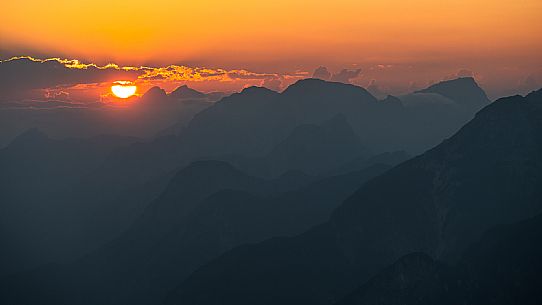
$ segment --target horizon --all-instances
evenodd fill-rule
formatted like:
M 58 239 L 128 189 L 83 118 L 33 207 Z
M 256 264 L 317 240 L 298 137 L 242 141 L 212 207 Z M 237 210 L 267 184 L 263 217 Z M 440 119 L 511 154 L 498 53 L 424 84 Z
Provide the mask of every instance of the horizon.
M 514 95 L 525 95 L 542 87 L 542 83 L 532 74 L 506 87 L 495 88 L 481 75 L 464 68 L 437 78 L 418 83 L 408 79 L 396 79 L 394 84 L 383 85 L 374 78 L 367 77 L 375 70 L 390 70 L 393 66 L 378 65 L 367 69 L 360 67 L 350 69 L 346 68 L 334 71 L 324 66 L 317 66 L 313 71 L 295 71 L 291 73 L 261 73 L 242 69 L 226 70 L 221 68 L 193 67 L 181 65 L 153 66 L 122 66 L 112 62 L 102 65 L 78 60 L 55 57 L 49 58 L 37 58 L 30 56 L 15 56 L 5 59 L 0 59 L 0 73 L 5 78 L 12 78 L 11 82 L 18 82 L 22 89 L 15 94 L 10 94 L 10 85 L 4 85 L 4 95 L 0 94 L 0 98 L 16 100 L 21 98 L 42 99 L 57 95 L 77 93 L 78 97 L 71 100 L 93 102 L 109 98 L 111 94 L 111 84 L 120 81 L 129 81 L 138 87 L 136 96 L 141 96 L 152 87 L 159 87 L 169 93 L 184 85 L 205 93 L 220 92 L 228 94 L 241 91 L 245 88 L 253 86 L 265 87 L 274 91 L 281 92 L 299 80 L 313 78 L 355 85 L 366 89 L 372 94 L 381 99 L 389 95 L 398 96 L 415 92 L 441 82 L 461 78 L 473 78 L 478 85 L 484 89 L 491 100 Z M 56 65 L 57 73 L 59 69 L 65 70 L 64 74 L 69 75 L 71 70 L 76 70 L 80 75 L 68 80 L 60 71 L 57 81 L 47 70 L 46 64 Z M 48 78 L 47 85 L 37 86 L 30 82 L 24 83 L 23 79 L 34 76 L 39 84 L 42 78 Z M 4 67 L 9 64 L 14 64 L 16 68 Z
M 5 61 L 18 56 L 28 56 L 42 60 L 53 58 L 78 60 L 82 63 L 103 66 L 113 63 L 119 66 L 164 68 L 170 66 L 181 67 L 175 80 L 175 86 L 186 83 L 201 91 L 239 91 L 247 85 L 265 86 L 280 91 L 292 83 L 292 79 L 309 77 L 318 67 L 324 67 L 343 82 L 351 83 L 386 94 L 396 95 L 410 92 L 440 81 L 461 76 L 473 76 L 492 99 L 515 94 L 525 94 L 542 86 L 542 43 L 537 32 L 542 24 L 536 13 L 542 10 L 542 2 L 531 0 L 516 2 L 483 0 L 473 3 L 465 0 L 440 3 L 424 0 L 409 2 L 394 0 L 375 2 L 340 0 L 331 4 L 323 0 L 313 1 L 309 8 L 301 1 L 254 3 L 243 0 L 225 3 L 219 1 L 175 2 L 161 0 L 151 4 L 141 1 L 120 2 L 96 1 L 91 4 L 75 2 L 68 6 L 61 0 L 55 0 L 45 5 L 34 0 L 7 3 L 0 16 L 10 26 L 1 28 L 0 60 Z M 241 73 L 221 82 L 195 81 L 194 75 L 206 70 L 215 73 Z M 165 84 L 167 90 L 174 86 Z

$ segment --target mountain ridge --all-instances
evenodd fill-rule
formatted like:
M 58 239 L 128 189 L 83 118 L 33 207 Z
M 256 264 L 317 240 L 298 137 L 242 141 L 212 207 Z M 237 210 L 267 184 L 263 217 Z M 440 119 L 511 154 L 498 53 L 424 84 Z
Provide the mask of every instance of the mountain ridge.
M 541 90 L 524 97 L 504 98 L 488 106 L 452 137 L 424 154 L 414 158 L 367 182 L 335 210 L 328 222 L 293 238 L 268 241 L 248 247 L 234 249 L 197 271 L 171 294 L 166 303 L 202 304 L 239 304 L 289 302 L 293 300 L 298 304 L 329 304 L 337 301 L 349 291 L 403 255 L 413 252 L 423 252 L 446 261 L 455 262 L 471 243 L 480 238 L 484 231 L 497 224 L 518 221 L 539 213 L 542 209 L 542 191 L 538 188 L 542 180 L 542 125 Z M 224 278 L 228 278 L 228 286 L 217 285 Z M 317 258 L 306 257 L 307 253 L 319 253 Z M 206 292 L 213 288 L 212 297 Z M 255 275 L 269 273 L 263 278 Z M 257 295 L 267 295 L 264 300 Z

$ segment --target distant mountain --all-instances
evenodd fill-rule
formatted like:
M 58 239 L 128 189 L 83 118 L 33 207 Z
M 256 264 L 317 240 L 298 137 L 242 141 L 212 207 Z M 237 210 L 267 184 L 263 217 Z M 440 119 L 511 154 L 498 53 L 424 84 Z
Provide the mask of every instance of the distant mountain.
M 271 101 L 279 94 L 266 88 L 249 87 L 240 92 L 224 98 L 198 114 L 194 118 L 183 131 L 180 136 L 184 144 L 190 147 L 194 154 L 204 158 L 218 155 L 233 154 L 240 154 L 250 156 L 260 155 L 268 151 L 288 134 L 295 126 L 283 126 L 277 131 L 273 130 L 282 122 L 272 120 L 273 114 L 268 113 L 266 118 L 265 110 L 269 109 Z M 275 135 L 281 131 L 280 135 Z
M 132 110 L 141 112 L 145 116 L 150 117 L 155 123 L 164 121 L 169 122 L 158 131 L 156 136 L 161 137 L 179 134 L 196 114 L 210 106 L 221 97 L 217 96 L 210 96 L 192 89 L 185 85 L 180 87 L 168 94 L 162 89 L 156 86 L 151 88 L 132 106 Z
M 21 195 L 26 195 L 30 192 L 41 190 L 50 192 L 74 183 L 74 178 L 89 172 L 111 152 L 116 149 L 137 142 L 138 138 L 104 135 L 85 139 L 71 138 L 59 140 L 50 138 L 35 127 L 24 132 L 16 138 L 6 147 L 0 150 L 0 162 L 2 169 L 0 174 L 10 186 L 8 191 L 15 191 L 22 187 Z M 2 191 L 3 196 L 7 194 Z
M 365 161 L 371 154 L 361 141 L 343 115 L 339 114 L 319 125 L 313 124 L 305 124 L 297 127 L 281 142 L 263 157 L 257 158 L 251 158 L 237 155 L 224 156 L 220 158 L 230 162 L 246 172 L 254 175 L 266 177 L 274 177 L 290 171 L 298 171 L 313 175 L 325 175 L 341 166 L 354 160 L 363 158 Z M 345 173 L 364 168 L 371 164 L 366 164 L 365 166 L 349 168 L 345 167 Z
M 200 99 L 207 98 L 207 95 L 203 93 L 188 87 L 187 85 L 184 85 L 180 86 L 170 93 L 169 92 L 169 97 L 177 99 Z
M 335 210 L 328 222 L 293 238 L 273 239 L 255 245 L 240 247 L 228 252 L 192 274 L 190 278 L 170 295 L 167 304 L 287 304 L 332 304 L 402 256 L 414 252 L 424 252 L 447 262 L 457 261 L 469 245 L 481 238 L 484 232 L 495 225 L 519 221 L 542 213 L 542 89 L 525 97 L 517 96 L 500 99 L 481 110 L 476 117 L 452 137 L 424 154 L 412 159 L 369 181 Z
M 145 101 L 160 101 L 166 99 L 167 96 L 166 91 L 157 86 L 154 86 L 148 90 L 144 93 L 141 99 Z
M 448 98 L 449 98 L 457 103 L 467 107 L 480 108 L 485 106 L 490 103 L 490 101 L 485 93 L 478 85 L 472 77 L 465 77 L 452 80 L 444 81 L 433 85 L 425 89 L 415 92 L 418 93 L 436 93 Z
M 24 255 L 20 254 L 8 261 L 0 261 L 0 276 L 4 272 L 30 266 L 39 262 L 49 260 L 56 250 L 51 246 L 58 235 L 65 235 L 65 230 L 59 227 L 61 219 L 65 220 L 77 213 L 73 202 L 66 202 L 64 196 L 83 176 L 89 173 L 103 161 L 109 153 L 118 148 L 136 142 L 137 138 L 113 136 L 101 136 L 85 139 L 53 139 L 37 129 L 30 129 L 16 138 L 5 148 L 0 150 L 0 227 L 6 232 L 11 232 L 9 238 L 17 237 L 17 246 L 7 248 L 1 247 L 8 251 L 22 251 Z M 5 240 L 0 242 L 10 242 Z
M 539 275 L 542 270 L 540 259 L 542 251 L 539 241 L 542 237 L 542 216 L 535 217 L 512 225 L 499 226 L 490 230 L 466 252 L 458 263 L 452 266 L 437 261 L 422 253 L 417 253 L 406 255 L 351 293 L 335 305 L 374 304 L 389 305 L 471 304 L 475 305 L 490 304 L 539 304 L 542 300 L 542 293 L 539 288 L 542 284 Z
M 338 115 L 319 126 L 315 125 L 303 125 L 296 127 L 290 135 L 269 152 L 266 158 L 266 162 L 276 175 L 289 170 L 299 170 L 314 175 L 319 174 L 334 169 L 347 162 L 363 155 L 368 156 L 369 153 L 348 123 L 343 115 Z
M 402 150 L 417 152 L 439 142 L 454 132 L 474 114 L 472 110 L 466 112 L 438 106 L 419 107 L 408 107 L 398 103 L 379 102 L 364 89 L 356 86 L 313 79 L 297 81 L 281 94 L 265 88 L 251 87 L 224 98 L 198 113 L 186 127 L 182 124 L 166 131 L 153 141 L 136 145 L 115 154 L 104 166 L 104 174 L 94 176 L 99 181 L 130 182 L 134 179 L 145 181 L 175 169 L 186 165 L 195 160 L 212 159 L 220 159 L 240 165 L 235 158 L 260 160 L 283 142 L 300 125 L 321 125 L 339 115 L 344 116 L 366 150 L 375 153 Z M 266 170 L 252 166 L 238 166 L 244 170 L 248 168 L 257 168 L 251 174 L 257 174 Z M 448 98 L 435 94 L 444 100 Z
M 0 114 L 0 147 L 4 147 L 19 134 L 31 127 L 36 127 L 55 138 L 78 137 L 90 137 L 102 134 L 115 134 L 149 139 L 162 131 L 174 126 L 173 131 L 160 134 L 165 135 L 178 134 L 196 113 L 208 107 L 221 98 L 221 94 L 213 94 L 201 99 L 180 99 L 169 97 L 163 89 L 155 86 L 143 93 L 142 97 L 133 97 L 122 103 L 110 101 L 106 102 L 94 101 L 78 102 L 64 99 L 54 100 L 45 99 L 4 102 Z M 36 108 L 42 109 L 36 112 Z
M 166 293 L 180 283 L 196 268 L 226 251 L 241 244 L 261 241 L 271 237 L 297 234 L 315 224 L 326 220 L 332 210 L 363 182 L 386 171 L 390 166 L 378 165 L 359 171 L 323 179 L 294 190 L 283 191 L 284 178 L 290 186 L 295 184 L 292 175 L 285 175 L 276 180 L 265 180 L 245 175 L 224 162 L 210 161 L 201 161 L 192 164 L 177 173 L 163 193 L 146 210 L 138 221 L 124 234 L 101 249 L 92 253 L 83 259 L 65 268 L 51 267 L 36 273 L 29 273 L 13 279 L 4 287 L 26 287 L 27 295 L 11 294 L 11 300 L 17 300 L 21 303 L 58 302 L 66 300 L 71 304 L 92 304 L 109 302 L 123 304 L 155 304 L 165 297 Z M 51 290 L 45 294 L 39 292 L 45 284 Z
M 240 93 L 231 95 L 197 115 L 182 133 L 188 145 L 194 148 L 196 154 L 215 157 L 220 155 L 237 154 L 254 157 L 261 156 L 277 145 L 290 134 L 293 129 L 303 124 L 320 124 L 339 114 L 344 116 L 366 147 L 376 152 L 403 150 L 419 152 L 429 148 L 452 134 L 472 117 L 480 107 L 462 107 L 463 103 L 470 103 L 471 95 L 465 95 L 469 100 L 460 100 L 452 105 L 442 105 L 442 103 L 424 103 L 414 107 L 396 98 L 390 98 L 380 102 L 363 88 L 351 85 L 314 79 L 306 79 L 296 82 L 281 93 L 262 88 L 249 88 Z M 440 91 L 438 86 L 427 90 L 436 91 L 429 96 L 429 101 L 436 99 L 450 100 L 448 95 L 458 99 L 462 98 L 461 94 L 451 95 L 452 89 Z M 457 79 L 442 84 L 446 89 L 451 86 L 463 91 L 464 79 Z M 466 88 L 468 92 L 481 89 L 474 83 Z

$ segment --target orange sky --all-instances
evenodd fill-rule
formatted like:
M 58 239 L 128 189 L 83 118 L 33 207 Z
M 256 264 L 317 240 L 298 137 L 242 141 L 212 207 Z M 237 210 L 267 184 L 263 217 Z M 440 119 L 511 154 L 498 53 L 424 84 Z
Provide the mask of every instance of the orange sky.
M 492 1 L 488 0 L 416 1 L 391 0 L 377 1 L 343 0 L 323 1 L 276 0 L 272 1 L 224 0 L 187 1 L 145 0 L 117 1 L 19 0 L 3 3 L 0 18 L 3 24 L 0 28 L 0 55 L 26 55 L 43 54 L 68 58 L 75 58 L 102 64 L 113 62 L 126 65 L 152 64 L 156 65 L 175 64 L 231 69 L 247 69 L 258 72 L 294 72 L 298 70 L 308 71 L 324 64 L 332 69 L 359 67 L 366 69 L 379 64 L 413 66 L 415 71 L 402 71 L 401 77 L 408 78 L 408 73 L 416 73 L 411 79 L 417 81 L 428 81 L 462 68 L 470 69 L 487 79 L 496 73 L 513 73 L 517 79 L 541 72 L 542 33 L 542 0 Z

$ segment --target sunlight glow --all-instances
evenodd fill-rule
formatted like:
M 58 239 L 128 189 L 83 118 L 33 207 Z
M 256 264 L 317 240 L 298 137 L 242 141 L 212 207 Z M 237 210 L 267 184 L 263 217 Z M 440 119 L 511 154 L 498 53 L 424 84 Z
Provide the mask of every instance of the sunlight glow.
M 136 93 L 137 89 L 137 85 L 136 87 L 132 82 L 128 81 L 117 81 L 111 86 L 111 90 L 113 94 L 117 97 L 124 99 L 132 96 Z

